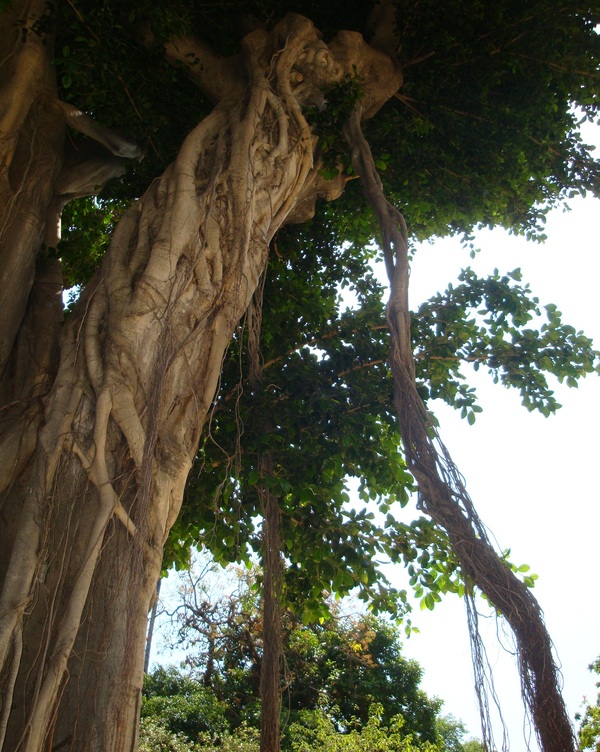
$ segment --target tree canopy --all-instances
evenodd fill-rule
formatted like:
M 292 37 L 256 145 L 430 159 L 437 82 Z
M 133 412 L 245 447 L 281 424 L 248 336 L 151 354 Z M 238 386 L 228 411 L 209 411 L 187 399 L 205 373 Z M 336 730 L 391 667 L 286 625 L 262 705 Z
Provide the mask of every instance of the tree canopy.
M 559 6 L 547 0 L 523 4 L 508 1 L 494 4 L 430 3 L 426 6 L 408 1 L 395 3 L 398 27 L 399 59 L 405 80 L 402 89 L 369 124 L 368 137 L 375 154 L 384 162 L 386 155 L 385 186 L 404 211 L 412 235 L 422 238 L 454 232 L 468 234 L 477 226 L 502 226 L 536 235 L 543 232 L 543 217 L 549 207 L 576 193 L 597 190 L 597 166 L 576 132 L 579 120 L 597 115 L 597 7 L 574 0 Z M 340 27 L 361 32 L 369 41 L 369 3 L 319 3 L 253 2 L 237 3 L 233 16 L 227 3 L 204 4 L 135 2 L 124 13 L 118 4 L 81 3 L 62 6 L 55 62 L 64 97 L 109 126 L 117 127 L 144 145 L 145 158 L 135 169 L 136 179 L 112 187 L 110 194 L 136 196 L 173 157 L 185 133 L 210 109 L 210 103 L 187 77 L 184 64 L 174 68 L 165 63 L 159 44 L 150 52 L 136 43 L 131 27 L 148 20 L 159 41 L 188 32 L 207 40 L 218 56 L 238 53 L 240 38 L 255 25 L 272 23 L 291 11 L 304 13 L 329 40 Z M 342 200 L 320 211 L 326 214 L 325 226 L 335 230 L 336 245 L 353 240 L 366 214 L 359 191 L 347 190 Z M 325 148 L 335 151 L 334 127 Z M 353 214 L 355 222 L 342 221 Z

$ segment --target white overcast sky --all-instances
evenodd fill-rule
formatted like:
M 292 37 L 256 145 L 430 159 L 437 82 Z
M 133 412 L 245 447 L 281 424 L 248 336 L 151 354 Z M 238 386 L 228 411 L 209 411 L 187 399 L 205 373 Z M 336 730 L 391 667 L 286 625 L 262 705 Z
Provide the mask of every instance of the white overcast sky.
M 600 519 L 599 465 L 600 377 L 589 375 L 576 390 L 557 383 L 555 393 L 563 408 L 548 419 L 522 408 L 518 392 L 495 385 L 483 371 L 473 375 L 484 410 L 473 427 L 444 405 L 431 405 L 440 422 L 440 434 L 467 482 L 467 487 L 480 516 L 502 548 L 511 548 L 513 563 L 527 563 L 539 577 L 534 592 L 539 601 L 562 668 L 565 699 L 572 719 L 585 697 L 596 700 L 595 677 L 586 668 L 600 653 L 599 553 Z M 482 250 L 473 261 L 458 241 L 444 240 L 419 248 L 411 268 L 411 309 L 454 280 L 462 267 L 470 265 L 482 276 L 498 268 L 501 273 L 519 267 L 541 304 L 555 303 L 563 313 L 563 320 L 590 335 L 600 350 L 600 324 L 598 287 L 600 283 L 599 200 L 588 198 L 571 201 L 571 212 L 553 211 L 547 222 L 548 241 L 540 246 L 498 231 L 478 233 L 477 244 Z M 424 689 L 444 699 L 444 711 L 463 719 L 473 734 L 479 735 L 464 607 L 457 598 L 448 598 L 432 612 L 416 613 L 412 621 L 422 630 L 405 642 L 405 654 L 418 660 L 425 669 Z M 499 646 L 494 619 L 483 619 L 489 623 L 488 653 L 510 737 L 511 752 L 525 752 L 528 737 L 532 751 L 539 749 L 531 733 L 523 735 L 523 715 L 514 658 Z M 500 750 L 503 736 L 498 731 L 496 744 Z

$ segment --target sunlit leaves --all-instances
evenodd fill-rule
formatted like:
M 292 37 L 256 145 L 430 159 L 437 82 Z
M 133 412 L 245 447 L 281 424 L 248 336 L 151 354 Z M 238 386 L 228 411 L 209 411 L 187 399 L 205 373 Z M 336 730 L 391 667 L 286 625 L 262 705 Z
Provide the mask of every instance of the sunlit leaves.
M 424 383 L 422 388 L 428 397 L 439 397 L 462 411 L 462 415 L 473 422 L 477 409 L 475 392 L 465 380 L 464 367 L 469 362 L 475 370 L 485 366 L 495 381 L 519 390 L 524 406 L 548 416 L 559 407 L 547 374 L 576 387 L 578 379 L 587 374 L 600 371 L 600 360 L 591 340 L 581 332 L 562 322 L 561 314 L 554 305 L 541 306 L 528 287 L 516 283 L 520 278 L 518 271 L 502 276 L 496 272 L 488 278 L 479 278 L 471 269 L 465 269 L 459 277 L 460 285 L 452 286 L 422 305 L 413 319 L 413 334 L 417 347 L 418 372 Z

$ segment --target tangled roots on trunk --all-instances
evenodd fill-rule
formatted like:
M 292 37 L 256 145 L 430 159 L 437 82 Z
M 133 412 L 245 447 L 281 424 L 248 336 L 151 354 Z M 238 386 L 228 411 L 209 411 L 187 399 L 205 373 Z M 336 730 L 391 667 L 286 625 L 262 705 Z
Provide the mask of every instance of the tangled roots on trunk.
M 384 254 L 391 290 L 387 311 L 387 320 L 391 336 L 390 363 L 394 387 L 394 401 L 398 414 L 407 465 L 418 482 L 420 508 L 431 516 L 447 533 L 462 570 L 466 585 L 475 674 L 485 746 L 492 749 L 491 731 L 484 684 L 483 652 L 477 629 L 473 599 L 474 588 L 478 587 L 512 628 L 516 641 L 523 698 L 534 722 L 537 736 L 543 752 L 574 752 L 576 747 L 573 733 L 559 688 L 559 675 L 554 660 L 551 641 L 546 629 L 539 604 L 529 590 L 502 560 L 491 545 L 484 527 L 465 488 L 463 480 L 432 424 L 416 388 L 410 333 L 410 317 L 408 305 L 408 247 L 406 226 L 402 215 L 387 201 L 368 145 L 360 129 L 360 112 L 357 107 L 346 125 L 346 137 L 352 149 L 353 167 L 360 176 L 364 191 L 380 223 Z

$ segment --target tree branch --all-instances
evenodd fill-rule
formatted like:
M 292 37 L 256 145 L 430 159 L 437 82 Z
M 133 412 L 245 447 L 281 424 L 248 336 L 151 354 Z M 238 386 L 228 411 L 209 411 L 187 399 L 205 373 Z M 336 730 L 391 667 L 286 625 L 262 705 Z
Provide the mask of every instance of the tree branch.
M 224 99 L 233 97 L 241 92 L 241 82 L 238 70 L 240 57 L 238 55 L 227 58 L 217 56 L 209 45 L 199 38 L 193 35 L 171 38 L 163 46 L 163 52 L 166 60 L 175 67 L 183 67 L 191 80 L 210 100 L 216 103 Z M 135 35 L 140 44 L 148 49 L 154 49 L 157 45 L 157 41 L 148 22 L 144 22 L 136 28 Z
M 396 10 L 395 3 L 391 0 L 380 0 L 374 6 L 368 16 L 367 25 L 371 33 L 371 37 L 369 41 L 370 46 L 385 53 L 391 57 L 395 56 L 398 50 L 399 44 L 396 21 Z

